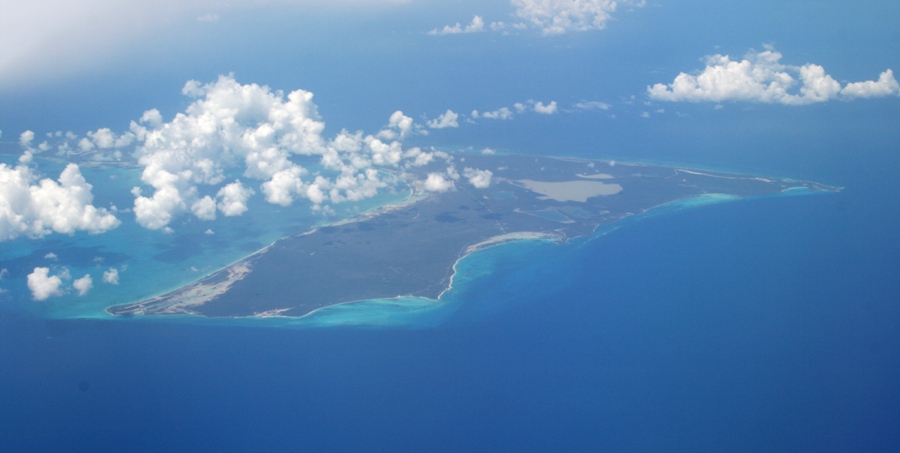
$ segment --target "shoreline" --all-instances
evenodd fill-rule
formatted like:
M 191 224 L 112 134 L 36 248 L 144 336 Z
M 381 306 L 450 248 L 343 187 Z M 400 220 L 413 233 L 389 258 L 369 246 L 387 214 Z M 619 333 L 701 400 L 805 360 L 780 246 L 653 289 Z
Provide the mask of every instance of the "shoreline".
M 547 197 L 539 197 L 543 192 L 511 182 L 519 182 L 521 177 L 502 175 L 497 177 L 498 190 L 504 191 L 509 189 L 502 188 L 502 183 L 516 187 L 515 191 L 517 203 L 532 203 L 530 210 L 544 203 L 567 203 L 576 206 L 592 207 L 593 217 L 569 216 L 573 220 L 570 225 L 563 226 L 552 219 L 541 219 L 523 220 L 519 218 L 500 221 L 501 215 L 514 215 L 520 211 L 516 208 L 522 204 L 510 205 L 507 197 L 489 198 L 490 191 L 476 196 L 461 188 L 460 192 L 452 191 L 446 197 L 441 193 L 431 193 L 424 190 L 419 180 L 387 171 L 397 177 L 397 181 L 406 185 L 407 195 L 398 201 L 375 207 L 351 217 L 321 224 L 302 232 L 283 237 L 256 251 L 216 271 L 210 273 L 187 285 L 135 303 L 107 306 L 104 312 L 115 317 L 134 315 L 154 315 L 187 314 L 206 319 L 258 319 L 267 318 L 300 319 L 306 318 L 326 308 L 369 301 L 388 301 L 406 298 L 414 298 L 441 303 L 448 292 L 452 290 L 459 276 L 459 262 L 475 253 L 496 246 L 517 241 L 540 241 L 557 244 L 584 237 L 590 239 L 614 230 L 624 220 L 642 216 L 668 205 L 677 207 L 689 200 L 696 199 L 699 205 L 762 196 L 770 196 L 804 191 L 808 193 L 827 192 L 837 192 L 843 189 L 809 181 L 781 180 L 749 175 L 715 172 L 711 173 L 703 171 L 678 167 L 660 167 L 657 172 L 663 168 L 675 173 L 670 176 L 662 176 L 657 182 L 680 175 L 690 178 L 694 176 L 692 183 L 697 185 L 681 184 L 681 179 L 676 183 L 660 183 L 649 180 L 647 184 L 654 183 L 657 205 L 646 207 L 629 199 L 644 200 L 631 195 L 617 202 L 618 206 L 612 211 L 601 209 L 607 202 L 597 195 L 587 197 L 593 200 L 560 200 L 542 201 Z M 443 205 L 429 205 L 412 209 L 413 212 L 430 213 L 430 217 L 423 216 L 424 225 L 434 225 L 438 229 L 421 230 L 426 226 L 421 226 L 416 230 L 420 236 L 415 236 L 416 240 L 421 240 L 423 232 L 430 231 L 438 235 L 452 230 L 449 225 L 467 218 L 469 222 L 478 221 L 469 226 L 469 232 L 451 236 L 456 238 L 443 245 L 441 252 L 445 263 L 450 264 L 442 273 L 443 277 L 438 276 L 433 265 L 427 273 L 417 266 L 417 261 L 402 261 L 407 263 L 403 278 L 430 275 L 427 290 L 420 290 L 412 284 L 401 284 L 391 283 L 386 286 L 379 282 L 392 281 L 396 277 L 393 273 L 386 277 L 392 280 L 379 280 L 385 277 L 384 273 L 376 273 L 369 277 L 376 285 L 371 287 L 355 273 L 364 270 L 358 266 L 342 267 L 334 267 L 339 274 L 322 274 L 324 275 L 339 275 L 346 270 L 349 281 L 357 281 L 356 286 L 346 286 L 348 281 L 343 277 L 335 280 L 336 288 L 357 288 L 356 290 L 342 291 L 345 298 L 337 292 L 330 297 L 325 292 L 300 302 L 291 298 L 284 299 L 272 292 L 262 292 L 270 296 L 260 296 L 259 293 L 248 292 L 249 285 L 289 285 L 292 277 L 286 274 L 279 281 L 273 281 L 268 270 L 239 285 L 231 292 L 226 305 L 220 305 L 204 310 L 191 310 L 192 307 L 199 307 L 218 298 L 229 291 L 233 284 L 242 280 L 253 271 L 257 264 L 263 269 L 270 269 L 276 261 L 282 264 L 286 248 L 271 256 L 265 256 L 274 246 L 292 238 L 305 238 L 299 243 L 308 246 L 321 247 L 323 243 L 330 248 L 331 240 L 313 239 L 311 243 L 306 237 L 318 232 L 332 234 L 334 230 L 328 231 L 327 228 L 359 224 L 399 211 L 430 199 L 439 199 Z M 626 181 L 639 181 L 647 176 L 632 172 L 631 168 L 648 166 L 642 164 L 622 162 L 622 166 L 629 170 L 609 171 L 619 176 L 614 176 L 601 172 L 607 170 L 595 169 L 593 163 L 604 163 L 597 160 L 557 157 L 550 157 L 545 159 L 560 162 L 586 164 L 597 173 L 571 172 L 581 167 L 560 165 L 558 171 L 568 172 L 581 180 L 588 179 L 593 175 L 601 175 L 597 179 L 619 179 L 629 192 L 634 187 L 642 188 L 644 183 L 633 186 Z M 369 224 L 342 230 L 342 234 L 352 234 L 351 239 L 360 241 L 368 240 L 381 242 L 386 236 L 360 235 L 359 231 L 369 231 L 373 227 Z M 392 225 L 393 229 L 406 224 L 391 219 L 406 219 L 402 222 L 420 222 L 418 214 L 413 215 L 407 212 L 378 221 L 376 225 Z M 488 211 L 483 220 L 478 220 L 480 215 L 465 205 L 470 196 Z M 398 250 L 408 250 L 407 237 L 399 237 L 395 234 L 388 243 L 399 246 Z M 222 307 L 237 307 L 236 303 L 246 304 L 253 300 L 253 305 L 247 305 L 245 311 Z M 733 180 L 747 183 L 747 184 L 715 183 L 711 180 Z M 489 231 L 485 229 L 485 223 L 491 223 L 494 235 L 483 239 Z M 674 193 L 660 191 L 676 184 L 681 188 Z M 457 247 L 457 257 L 451 261 L 452 257 L 449 245 Z M 531 161 L 532 156 L 516 155 L 513 159 Z M 677 195 L 682 192 L 681 197 L 664 201 L 667 195 Z M 560 179 L 543 179 L 549 184 L 557 184 Z M 726 195 L 728 189 L 734 189 L 737 195 Z M 391 288 L 402 291 L 390 297 Z M 278 306 L 282 302 L 286 304 L 297 304 L 290 307 Z M 391 266 L 382 268 L 400 272 Z M 338 266 L 337 262 L 332 259 L 331 266 Z M 492 209 L 502 208 L 497 215 Z M 720 192 L 706 192 L 717 189 L 726 191 Z M 800 187 L 784 187 L 788 185 L 800 185 Z M 427 250 L 441 250 L 441 248 L 433 249 L 429 246 Z M 694 204 L 684 204 L 684 209 Z M 779 185 L 782 190 L 778 192 L 771 189 L 779 189 Z M 260 259 L 264 260 L 258 264 L 254 262 Z M 318 285 L 320 293 L 324 286 Z M 650 178 L 659 178 L 650 173 Z M 606 162 L 612 169 L 614 164 Z M 146 310 L 146 306 L 152 306 L 151 310 Z M 687 191 L 684 187 L 695 188 Z M 316 267 L 320 264 L 308 264 Z M 158 305 L 152 308 L 154 301 Z M 293 257 L 286 262 L 293 262 Z M 301 262 L 310 263 L 307 259 Z M 299 261 L 293 265 L 301 265 Z M 372 293 L 376 297 L 368 297 Z M 752 182 L 755 186 L 747 185 Z M 515 232 L 507 233 L 510 229 Z M 500 162 L 505 166 L 507 162 Z M 542 173 L 544 168 L 540 167 Z
M 285 236 L 273 241 L 266 246 L 220 268 L 210 272 L 187 284 L 171 289 L 162 291 L 151 297 L 134 302 L 123 304 L 115 304 L 106 306 L 102 312 L 106 315 L 118 318 L 125 316 L 145 316 L 137 313 L 117 314 L 110 310 L 119 307 L 141 306 L 150 302 L 164 299 L 167 295 L 194 290 L 199 291 L 203 288 L 213 289 L 221 286 L 227 282 L 202 283 L 206 280 L 217 277 L 219 273 L 227 271 L 233 267 L 246 263 L 247 268 L 246 272 L 240 274 L 240 278 L 228 279 L 225 290 L 212 296 L 200 303 L 188 303 L 183 306 L 202 305 L 216 296 L 223 294 L 235 282 L 240 280 L 252 271 L 252 266 L 248 263 L 263 255 L 279 242 L 294 237 L 300 237 L 313 234 L 324 228 L 339 226 L 362 222 L 399 209 L 412 205 L 428 198 L 412 184 L 405 180 L 401 179 L 408 189 L 410 193 L 399 202 L 379 206 L 349 218 L 317 225 L 305 231 Z M 182 314 L 212 319 L 194 312 L 176 312 Z M 158 314 L 175 314 L 177 313 L 163 313 Z M 244 318 L 251 318 L 255 316 L 247 316 Z

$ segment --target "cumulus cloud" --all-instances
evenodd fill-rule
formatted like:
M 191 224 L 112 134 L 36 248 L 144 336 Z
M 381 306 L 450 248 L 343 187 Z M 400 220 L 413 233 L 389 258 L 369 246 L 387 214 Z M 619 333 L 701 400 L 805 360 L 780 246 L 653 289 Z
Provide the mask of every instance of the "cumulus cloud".
M 24 164 L 12 167 L 0 163 L 0 241 L 11 240 L 21 236 L 39 238 L 51 233 L 73 234 L 78 231 L 86 231 L 93 234 L 103 233 L 118 226 L 121 222 L 106 209 L 93 206 L 92 186 L 84 179 L 77 164 L 69 164 L 62 172 L 57 181 L 47 178 L 39 180 L 31 168 Z M 30 162 L 30 154 L 26 152 L 20 161 Z
M 20 134 L 19 145 L 26 149 L 31 148 L 31 144 L 35 136 L 34 132 L 30 130 L 26 130 Z
M 448 109 L 445 113 L 441 115 L 437 118 L 427 122 L 428 127 L 435 129 L 452 128 L 456 128 L 459 126 L 458 121 L 459 115 L 451 110 Z
M 536 102 L 533 106 L 534 111 L 538 113 L 551 115 L 552 114 L 557 113 L 557 105 L 556 101 L 552 101 L 546 105 L 541 102 Z
M 117 268 L 111 268 L 103 273 L 103 282 L 107 284 L 115 285 L 119 285 L 119 273 Z
M 52 297 L 61 296 L 63 293 L 61 289 L 62 283 L 62 279 L 58 276 L 49 276 L 50 269 L 46 267 L 36 267 L 34 271 L 27 276 L 27 285 L 32 294 L 33 299 L 37 301 L 42 301 Z
M 214 220 L 217 211 L 227 216 L 241 215 L 249 209 L 256 191 L 250 186 L 256 184 L 267 202 L 287 206 L 299 199 L 307 199 L 315 212 L 324 212 L 322 204 L 355 201 L 374 196 L 396 178 L 395 173 L 379 172 L 379 168 L 407 168 L 426 165 L 434 159 L 433 154 L 417 148 L 404 149 L 402 141 L 411 135 L 428 133 L 400 110 L 391 114 L 385 127 L 373 135 L 343 130 L 330 140 L 323 136 L 324 125 L 310 92 L 297 90 L 287 94 L 254 84 L 240 84 L 229 74 L 208 85 L 189 80 L 181 91 L 195 100 L 182 112 L 166 123 L 157 110 L 149 110 L 136 122 L 131 123 L 130 134 L 137 143 L 136 157 L 143 167 L 142 186 L 133 188 L 135 219 L 145 228 L 169 231 L 171 222 L 181 215 L 190 214 L 202 220 Z M 459 115 L 450 110 L 430 125 L 451 128 Z M 243 181 L 225 185 L 225 179 L 234 179 L 239 173 Z
M 659 83 L 647 88 L 649 96 L 653 100 L 673 102 L 721 102 L 736 101 L 801 105 L 823 102 L 835 99 L 850 99 L 898 95 L 900 88 L 890 69 L 882 73 L 878 81 L 855 82 L 842 87 L 840 83 L 827 73 L 823 67 L 815 64 L 807 64 L 798 67 L 781 64 L 782 54 L 770 47 L 762 52 L 749 52 L 742 61 L 732 60 L 728 55 L 715 55 L 706 57 L 706 67 L 697 75 L 681 73 L 668 85 Z
M 869 98 L 890 96 L 900 93 L 900 85 L 894 77 L 892 69 L 889 69 L 881 73 L 878 81 L 869 81 L 849 83 L 842 89 L 841 94 L 848 98 Z
M 487 188 L 491 185 L 491 180 L 493 175 L 491 171 L 471 168 L 464 168 L 463 174 L 474 187 L 481 189 Z
M 432 192 L 446 192 L 454 188 L 455 186 L 453 181 L 447 178 L 443 174 L 437 173 L 429 173 L 425 182 L 424 185 L 425 190 Z
M 254 192 L 252 189 L 246 187 L 238 180 L 223 187 L 218 191 L 217 196 L 220 200 L 217 204 L 218 209 L 226 216 L 239 216 L 248 210 L 247 201 Z
M 435 29 L 430 31 L 429 34 L 434 35 L 442 35 L 457 34 L 483 32 L 486 31 L 484 20 L 481 16 L 475 15 L 471 23 L 463 27 L 458 21 L 454 26 L 445 26 L 441 29 Z
M 193 203 L 191 207 L 191 211 L 193 215 L 202 220 L 212 221 L 216 219 L 216 213 L 217 205 L 215 200 L 211 197 L 207 195 Z
M 84 277 L 77 279 L 73 281 L 73 286 L 76 290 L 79 296 L 83 296 L 87 294 L 93 287 L 93 282 L 92 277 L 87 273 Z

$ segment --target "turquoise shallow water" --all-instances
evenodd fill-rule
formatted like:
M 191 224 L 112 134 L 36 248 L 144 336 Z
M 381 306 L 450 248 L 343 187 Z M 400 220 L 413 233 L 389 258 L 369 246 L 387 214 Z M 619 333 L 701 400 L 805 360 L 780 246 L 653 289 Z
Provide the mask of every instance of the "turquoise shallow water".
M 307 230 L 315 225 L 334 220 L 314 213 L 301 203 L 288 208 L 259 202 L 241 217 L 221 217 L 212 223 L 184 217 L 172 223 L 173 233 L 146 230 L 137 225 L 128 208 L 133 201 L 126 188 L 140 185 L 139 170 L 82 166 L 82 173 L 93 186 L 94 205 L 117 208 L 121 226 L 105 234 L 50 235 L 43 241 L 16 240 L 0 244 L 4 265 L 10 274 L 3 283 L 3 297 L 13 303 L 8 308 L 49 318 L 108 318 L 105 308 L 111 305 L 134 302 L 155 296 L 192 282 L 250 254 L 281 238 Z M 535 247 L 559 247 L 560 252 L 632 222 L 646 218 L 711 204 L 737 200 L 735 196 L 724 194 L 708 194 L 702 196 L 674 201 L 597 230 L 590 238 L 580 238 L 563 245 L 532 240 L 516 241 L 487 248 L 466 257 L 458 263 L 453 290 L 445 293 L 440 301 L 408 297 L 354 302 L 323 308 L 302 319 L 280 318 L 206 321 L 189 317 L 178 317 L 171 320 L 279 327 L 369 326 L 422 328 L 440 325 L 467 297 L 473 282 L 497 272 L 497 268 L 521 261 Z M 78 296 L 70 287 L 63 296 L 37 303 L 31 301 L 24 277 L 38 266 L 50 267 L 52 274 L 69 273 L 71 278 L 64 282 L 68 287 L 72 279 L 90 274 L 95 286 L 87 296 Z M 397 187 L 362 203 L 338 207 L 339 217 L 347 218 L 384 204 L 401 202 L 408 192 Z M 61 163 L 39 160 L 44 175 L 53 175 L 62 167 Z M 103 283 L 103 273 L 115 268 L 119 274 L 119 284 Z M 808 192 L 790 191 L 791 196 Z M 55 259 L 47 259 L 48 254 L 56 255 Z
M 9 308 L 50 318 L 106 318 L 106 306 L 143 300 L 187 284 L 241 259 L 281 238 L 305 231 L 319 224 L 351 217 L 382 205 L 400 202 L 409 195 L 405 186 L 383 191 L 377 196 L 361 202 L 336 206 L 337 216 L 326 217 L 313 212 L 302 202 L 286 207 L 260 202 L 242 216 L 232 217 L 219 216 L 216 221 L 206 222 L 187 216 L 179 218 L 170 225 L 174 231 L 169 233 L 144 229 L 136 223 L 130 209 L 133 202 L 129 189 L 140 184 L 140 170 L 134 169 L 94 168 L 82 165 L 81 171 L 88 182 L 93 185 L 94 205 L 100 207 L 117 206 L 121 226 L 98 236 L 81 232 L 71 235 L 52 234 L 39 241 L 22 239 L 0 243 L 1 268 L 7 268 L 9 275 L 0 285 L 6 292 L 0 296 L 9 301 Z M 66 294 L 39 302 L 32 301 L 24 278 L 36 267 L 50 267 L 52 276 L 68 271 L 72 279 L 65 280 Z M 93 287 L 86 296 L 78 296 L 71 288 L 71 281 L 86 274 L 92 275 Z M 47 177 L 56 177 L 62 167 L 58 163 L 38 160 L 40 172 Z M 103 283 L 103 273 L 115 268 L 119 276 L 119 285 Z M 56 259 L 45 258 L 52 253 Z

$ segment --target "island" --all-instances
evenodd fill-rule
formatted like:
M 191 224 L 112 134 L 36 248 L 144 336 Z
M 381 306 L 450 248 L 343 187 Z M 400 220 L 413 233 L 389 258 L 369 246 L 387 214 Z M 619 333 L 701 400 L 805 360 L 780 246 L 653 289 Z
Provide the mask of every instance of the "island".
M 706 197 L 744 198 L 774 195 L 794 191 L 833 192 L 841 189 L 813 182 L 753 176 L 669 166 L 594 160 L 511 155 L 466 154 L 457 160 L 460 166 L 490 170 L 490 179 L 473 186 L 460 177 L 453 188 L 439 193 L 425 190 L 426 170 L 405 170 L 402 176 L 411 194 L 402 204 L 385 206 L 350 219 L 324 225 L 278 241 L 237 262 L 177 290 L 147 300 L 108 307 L 109 314 L 123 316 L 187 314 L 209 317 L 303 317 L 320 308 L 350 302 L 411 296 L 438 300 L 451 286 L 456 264 L 461 258 L 484 248 L 510 241 L 542 239 L 561 243 L 591 235 L 600 228 L 669 203 Z

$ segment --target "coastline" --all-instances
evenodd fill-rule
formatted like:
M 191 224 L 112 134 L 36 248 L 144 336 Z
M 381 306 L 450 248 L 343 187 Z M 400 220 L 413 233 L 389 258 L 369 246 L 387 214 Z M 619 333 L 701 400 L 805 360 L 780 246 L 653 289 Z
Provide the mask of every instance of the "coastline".
M 188 314 L 204 318 L 255 319 L 273 318 L 306 319 L 326 308 L 369 302 L 415 299 L 441 304 L 459 277 L 459 262 L 477 252 L 510 242 L 541 241 L 560 244 L 579 238 L 593 238 L 614 230 L 625 220 L 660 212 L 665 205 L 681 208 L 759 196 L 840 191 L 833 187 L 809 181 L 781 180 L 746 175 L 715 173 L 677 167 L 657 167 L 623 162 L 619 168 L 611 162 L 553 157 L 545 158 L 517 155 L 492 162 L 502 170 L 520 167 L 497 177 L 489 191 L 474 191 L 463 187 L 447 192 L 426 192 L 415 174 L 400 178 L 409 192 L 402 200 L 373 208 L 358 215 L 326 223 L 280 239 L 230 265 L 178 289 L 136 303 L 106 307 L 106 312 L 114 316 Z M 534 174 L 531 180 L 563 185 L 592 179 L 613 180 L 618 187 L 614 193 L 593 194 L 582 200 L 570 195 L 560 200 L 545 196 L 541 189 L 519 183 Z M 477 165 L 491 162 L 488 157 L 467 156 Z M 291 288 L 300 274 L 304 280 L 296 295 Z M 554 212 L 560 216 L 523 216 L 537 212 Z M 416 253 L 434 254 L 435 262 L 427 261 Z M 736 196 L 715 191 L 733 189 Z M 292 275 L 279 268 L 297 269 Z

